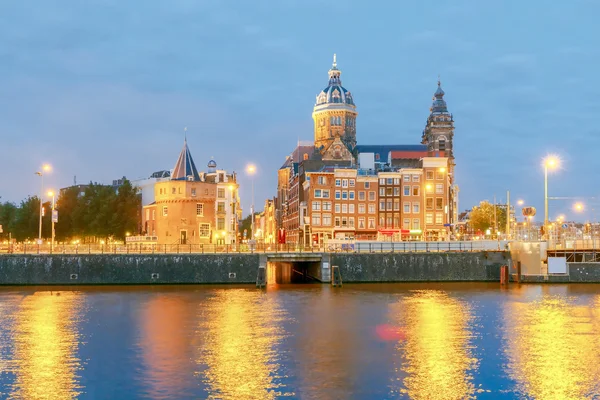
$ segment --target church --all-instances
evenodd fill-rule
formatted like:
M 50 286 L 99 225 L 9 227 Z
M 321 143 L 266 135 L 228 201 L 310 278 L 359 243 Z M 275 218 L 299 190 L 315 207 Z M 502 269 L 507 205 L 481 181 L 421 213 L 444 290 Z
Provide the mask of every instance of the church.
M 292 243 L 302 247 L 319 246 L 331 239 L 351 240 L 422 241 L 451 239 L 453 223 L 457 220 L 458 200 L 458 187 L 455 183 L 453 147 L 454 125 L 453 115 L 448 111 L 439 79 L 425 127 L 420 136 L 420 144 L 360 145 L 357 139 L 357 107 L 353 94 L 342 85 L 341 73 L 334 55 L 327 86 L 317 94 L 312 116 L 314 124 L 314 142 L 300 143 L 286 159 L 278 172 L 278 186 L 275 200 L 278 243 Z

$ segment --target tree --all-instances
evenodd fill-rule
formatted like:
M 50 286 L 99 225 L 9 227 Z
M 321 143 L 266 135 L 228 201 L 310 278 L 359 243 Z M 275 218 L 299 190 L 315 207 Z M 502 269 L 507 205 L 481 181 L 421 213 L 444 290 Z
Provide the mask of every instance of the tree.
M 125 179 L 122 185 L 119 187 L 113 208 L 113 214 L 110 227 L 113 235 L 123 239 L 128 232 L 132 234 L 139 233 L 141 220 L 141 199 L 136 190 L 131 184 L 130 181 Z
M 471 228 L 476 231 L 480 231 L 484 232 L 489 228 L 493 233 L 495 224 L 494 213 L 494 205 L 487 201 L 483 201 L 477 206 L 473 207 L 469 219 Z M 506 209 L 503 207 L 496 206 L 496 218 L 498 231 L 504 231 L 504 227 L 506 226 Z
M 40 200 L 37 196 L 29 197 L 21 202 L 17 210 L 13 236 L 19 241 L 30 240 L 37 238 L 39 233 L 39 222 Z
M 244 231 L 245 229 L 247 233 L 246 239 L 250 239 L 252 225 L 251 215 L 249 215 L 241 221 L 239 225 L 239 232 L 242 236 Z M 257 218 L 260 214 L 260 212 L 255 212 L 254 217 L 255 215 L 255 227 L 256 229 Z
M 78 235 L 82 235 L 83 231 L 82 210 L 84 209 L 80 206 L 79 193 L 80 191 L 78 187 L 71 187 L 61 191 L 56 203 L 56 207 L 58 211 L 59 221 L 56 225 L 56 240 L 63 241 Z
M 8 238 L 9 234 L 13 233 L 15 228 L 18 208 L 14 203 L 6 202 L 4 204 L 0 203 L 0 224 L 2 227 L 4 233 L 2 234 L 4 238 Z

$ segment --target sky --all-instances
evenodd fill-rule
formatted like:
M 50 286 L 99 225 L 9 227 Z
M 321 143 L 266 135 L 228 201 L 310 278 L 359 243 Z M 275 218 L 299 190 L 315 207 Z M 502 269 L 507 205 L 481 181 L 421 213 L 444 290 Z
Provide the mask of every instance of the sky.
M 344 86 L 352 92 L 358 109 L 357 134 L 358 144 L 419 144 L 439 74 L 448 106 L 455 119 L 456 180 L 460 188 L 460 210 L 468 209 L 483 199 L 505 201 L 507 189 L 513 201 L 520 199 L 537 208 L 543 219 L 544 179 L 542 158 L 553 152 L 561 157 L 561 168 L 549 175 L 549 192 L 552 197 L 579 197 L 586 205 L 587 219 L 600 212 L 600 192 L 596 172 L 598 168 L 597 148 L 600 144 L 600 91 L 599 0 L 549 1 L 401 1 L 234 0 L 184 0 L 129 2 L 114 0 L 81 0 L 41 1 L 0 1 L 0 168 L 0 201 L 17 201 L 40 192 L 40 178 L 34 175 L 43 163 L 50 163 L 54 170 L 44 178 L 44 186 L 55 189 L 76 183 L 108 183 L 123 176 L 132 179 L 147 177 L 154 171 L 173 168 L 183 144 L 183 128 L 187 127 L 188 145 L 200 171 L 213 156 L 220 168 L 238 172 L 244 211 L 250 211 L 250 179 L 244 172 L 247 163 L 256 163 L 255 200 L 257 210 L 276 192 L 277 170 L 298 141 L 313 140 L 312 108 L 317 94 L 327 85 L 327 73 L 336 52 Z M 583 219 L 572 211 L 573 200 L 550 200 L 550 219 L 564 213 L 569 219 Z

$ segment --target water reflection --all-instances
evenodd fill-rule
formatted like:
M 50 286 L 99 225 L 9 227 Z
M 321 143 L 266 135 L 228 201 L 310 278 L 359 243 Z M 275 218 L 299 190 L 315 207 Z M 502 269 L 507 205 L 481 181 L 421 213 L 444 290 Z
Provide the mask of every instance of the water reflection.
M 198 373 L 206 385 L 210 398 L 225 399 L 272 399 L 285 395 L 287 390 L 281 382 L 279 358 L 276 346 L 285 334 L 279 325 L 285 317 L 285 311 L 279 307 L 278 297 L 268 298 L 268 294 L 253 290 L 236 290 L 228 289 L 217 291 L 201 305 L 197 334 L 203 336 L 198 362 L 200 370 Z
M 473 372 L 479 362 L 474 358 L 471 343 L 473 335 L 470 329 L 472 318 L 469 307 L 460 300 L 450 297 L 443 291 L 414 291 L 412 295 L 393 305 L 391 310 L 394 320 L 405 328 L 405 340 L 399 342 L 397 349 L 402 356 L 402 371 L 398 371 L 403 377 L 403 388 L 399 390 L 400 394 L 407 395 L 413 399 L 457 399 L 474 398 L 476 391 L 473 381 Z
M 545 295 L 542 299 L 532 302 L 513 302 L 505 310 L 507 354 L 509 361 L 508 372 L 517 383 L 517 390 L 520 394 L 539 399 L 572 399 L 591 398 L 600 394 L 599 386 L 600 374 L 600 350 L 598 316 L 589 304 L 577 304 L 572 298 Z
M 170 293 L 154 297 L 144 304 L 141 310 L 141 340 L 140 345 L 142 349 L 145 367 L 145 385 L 146 395 L 153 399 L 160 399 L 193 397 L 190 392 L 192 382 L 188 378 L 189 372 L 193 370 L 193 364 L 190 360 L 190 355 L 193 350 L 192 342 L 193 338 L 187 334 L 191 329 L 190 325 L 194 323 L 195 308 L 193 303 L 185 301 L 185 297 Z
M 76 353 L 80 340 L 77 324 L 81 314 L 82 298 L 78 292 L 63 292 L 58 295 L 43 291 L 24 297 L 15 315 L 12 336 L 14 344 L 14 355 L 12 371 L 16 376 L 10 399 L 68 399 L 77 397 L 82 391 L 78 383 L 78 375 L 81 365 Z

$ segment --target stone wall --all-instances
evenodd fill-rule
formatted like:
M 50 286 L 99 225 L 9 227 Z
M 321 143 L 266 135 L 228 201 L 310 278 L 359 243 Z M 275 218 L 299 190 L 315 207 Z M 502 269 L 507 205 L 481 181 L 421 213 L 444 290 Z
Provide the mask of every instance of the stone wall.
M 85 284 L 181 284 L 202 283 L 255 283 L 259 261 L 259 254 L 204 255 L 154 255 L 150 256 L 138 255 L 4 255 L 0 257 L 0 285 Z
M 467 252 L 463 253 L 398 253 L 376 254 L 331 254 L 331 266 L 339 266 L 343 282 L 400 282 L 423 281 L 500 281 L 500 266 L 507 264 L 509 256 L 508 252 Z
M 569 281 L 572 282 L 600 283 L 600 263 L 568 263 Z

